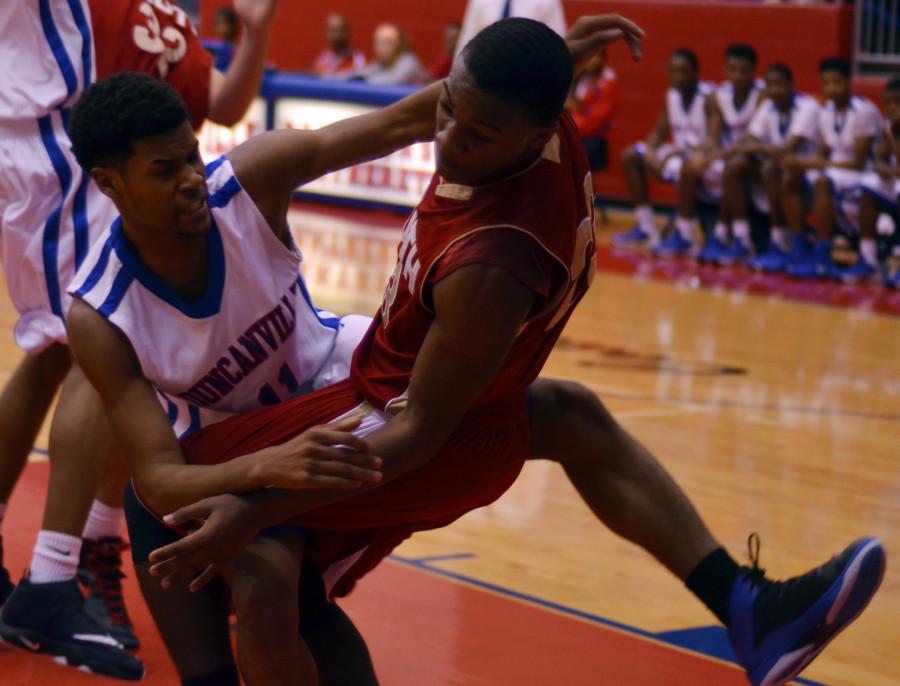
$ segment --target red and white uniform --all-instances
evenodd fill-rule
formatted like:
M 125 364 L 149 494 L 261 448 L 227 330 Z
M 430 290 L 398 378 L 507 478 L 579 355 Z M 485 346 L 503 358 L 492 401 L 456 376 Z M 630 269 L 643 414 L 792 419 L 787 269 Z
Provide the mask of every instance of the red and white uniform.
M 187 101 L 193 124 L 197 127 L 207 114 L 211 60 L 183 11 L 167 0 L 29 0 L 22 2 L 0 2 L 0 67 L 3 85 L 0 89 L 0 240 L 2 244 L 2 264 L 10 295 L 21 317 L 15 327 L 16 343 L 33 354 L 56 342 L 66 342 L 64 319 L 70 301 L 65 289 L 96 238 L 110 225 L 117 213 L 114 206 L 79 167 L 73 155 L 67 131 L 71 108 L 91 82 L 123 70 L 142 71 L 168 81 Z
M 344 79 L 351 78 L 360 74 L 366 66 L 365 56 L 360 52 L 353 50 L 347 53 L 339 55 L 330 49 L 324 49 L 317 57 L 314 64 L 315 72 L 321 77 L 337 79 Z
M 449 184 L 436 177 L 405 227 L 395 273 L 388 285 L 383 306 L 356 352 L 350 380 L 280 405 L 233 418 L 207 428 L 182 442 L 186 460 L 195 463 L 217 463 L 284 441 L 311 426 L 351 414 L 364 416 L 360 434 L 379 428 L 404 402 L 417 354 L 435 317 L 429 302 L 434 284 L 466 265 L 489 264 L 507 270 L 534 291 L 536 305 L 501 368 L 482 397 L 475 402 L 437 455 L 425 466 L 370 492 L 302 515 L 293 522 L 313 531 L 309 548 L 331 582 L 333 595 L 346 595 L 357 581 L 413 532 L 445 526 L 469 510 L 488 504 L 500 496 L 515 480 L 529 452 L 527 389 L 538 375 L 574 307 L 589 287 L 594 269 L 594 248 L 591 179 L 576 127 L 568 115 L 561 116 L 558 131 L 538 161 L 519 174 L 489 186 L 477 188 Z

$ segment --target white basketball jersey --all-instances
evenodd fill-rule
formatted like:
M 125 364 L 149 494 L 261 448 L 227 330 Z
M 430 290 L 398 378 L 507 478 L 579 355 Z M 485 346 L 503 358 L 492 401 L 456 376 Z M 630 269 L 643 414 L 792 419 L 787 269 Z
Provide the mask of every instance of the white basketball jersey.
M 843 112 L 839 112 L 832 101 L 828 101 L 822 109 L 819 118 L 819 127 L 822 142 L 829 148 L 831 162 L 850 162 L 854 156 L 855 141 L 859 138 L 874 138 L 879 135 L 882 125 L 882 119 L 878 108 L 869 100 L 860 96 L 852 95 L 847 108 Z
M 671 88 L 666 93 L 666 108 L 671 137 L 676 147 L 681 148 L 691 148 L 699 146 L 707 137 L 707 119 L 705 109 L 705 103 L 708 96 L 712 91 L 713 85 L 706 82 L 699 82 L 697 90 L 688 107 L 684 107 L 682 96 L 678 90 Z
M 208 237 L 208 281 L 205 294 L 196 301 L 185 302 L 173 288 L 157 277 L 140 260 L 122 230 L 120 218 L 98 241 L 70 286 L 70 292 L 94 308 L 129 339 L 146 378 L 157 387 L 178 436 L 214 420 L 213 413 L 244 411 L 275 403 L 311 389 L 312 378 L 323 367 L 334 346 L 339 321 L 333 315 L 314 309 L 299 271 L 300 253 L 281 244 L 235 177 L 230 163 L 224 156 L 207 166 L 209 201 L 213 224 Z
M 86 86 L 94 80 L 96 71 L 91 34 L 90 12 L 87 0 L 47 1 L 30 0 L 26 2 L 7 0 L 0 2 L 0 87 L 0 119 L 34 118 L 41 117 L 62 106 L 71 106 Z
M 805 142 L 802 153 L 812 152 L 819 139 L 818 120 L 820 107 L 817 101 L 809 95 L 794 92 L 790 110 L 786 113 L 780 111 L 770 99 L 764 100 L 757 109 L 750 123 L 748 133 L 764 144 L 773 145 L 782 145 L 794 137 L 802 138 Z
M 715 93 L 716 102 L 723 119 L 722 145 L 727 147 L 736 143 L 746 136 L 752 118 L 759 102 L 763 89 L 759 82 L 754 84 L 747 98 L 739 109 L 734 104 L 734 92 L 732 83 L 727 81 L 717 87 Z

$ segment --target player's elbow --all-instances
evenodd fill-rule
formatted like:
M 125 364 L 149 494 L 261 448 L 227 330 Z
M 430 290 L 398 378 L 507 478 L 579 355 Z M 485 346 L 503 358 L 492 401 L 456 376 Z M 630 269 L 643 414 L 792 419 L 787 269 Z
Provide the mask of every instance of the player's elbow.
M 178 502 L 173 496 L 172 482 L 166 478 L 164 474 L 160 474 L 159 470 L 151 468 L 135 470 L 133 477 L 133 481 L 135 489 L 143 503 L 155 514 L 163 516 L 176 510 L 185 503 Z

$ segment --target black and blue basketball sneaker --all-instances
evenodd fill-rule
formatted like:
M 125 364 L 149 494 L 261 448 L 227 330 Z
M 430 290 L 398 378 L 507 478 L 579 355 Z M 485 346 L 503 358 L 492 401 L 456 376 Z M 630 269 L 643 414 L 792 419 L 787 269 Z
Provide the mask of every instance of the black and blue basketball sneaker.
M 795 677 L 813 661 L 837 634 L 847 626 L 864 610 L 877 590 L 884 576 L 886 557 L 882 543 L 874 538 L 859 539 L 829 561 L 805 574 L 783 581 L 768 580 L 758 565 L 759 539 L 754 534 L 750 539 L 752 567 L 742 569 L 731 591 L 729 636 L 739 664 L 744 667 L 753 686 L 781 686 Z

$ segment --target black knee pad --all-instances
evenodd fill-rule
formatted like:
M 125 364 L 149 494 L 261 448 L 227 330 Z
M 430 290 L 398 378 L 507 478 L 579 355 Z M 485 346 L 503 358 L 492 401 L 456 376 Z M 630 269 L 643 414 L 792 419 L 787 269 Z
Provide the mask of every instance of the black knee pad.
M 177 533 L 162 523 L 141 504 L 134 491 L 133 486 L 130 481 L 125 489 L 124 508 L 131 547 L 132 558 L 135 564 L 147 562 L 152 551 L 177 541 L 180 537 Z

